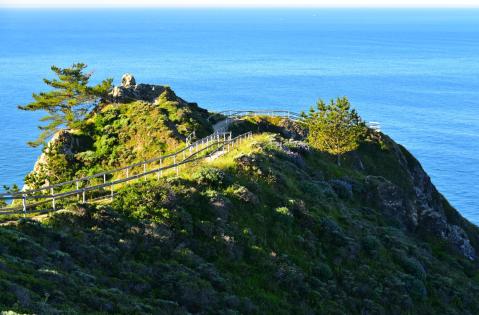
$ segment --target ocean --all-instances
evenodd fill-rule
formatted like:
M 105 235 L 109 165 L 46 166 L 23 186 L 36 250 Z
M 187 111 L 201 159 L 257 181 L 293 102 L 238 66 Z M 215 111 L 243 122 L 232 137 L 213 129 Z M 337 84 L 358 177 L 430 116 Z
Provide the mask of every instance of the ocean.
M 21 184 L 24 176 L 31 170 L 40 150 L 29 148 L 25 142 L 36 138 L 39 113 L 18 111 L 16 106 L 31 101 L 31 93 L 44 90 L 43 77 L 51 77 L 50 65 L 68 66 L 75 62 L 85 62 L 94 73 L 94 82 L 112 76 L 117 84 L 124 72 L 133 73 L 137 82 L 170 85 L 180 97 L 213 111 L 229 109 L 286 109 L 294 111 L 307 110 L 319 98 L 328 99 L 346 95 L 366 121 L 380 121 L 383 131 L 410 150 L 420 161 L 436 186 L 463 215 L 479 225 L 479 10 L 377 9 L 196 9 L 162 9 L 85 10 L 0 10 L 0 184 Z

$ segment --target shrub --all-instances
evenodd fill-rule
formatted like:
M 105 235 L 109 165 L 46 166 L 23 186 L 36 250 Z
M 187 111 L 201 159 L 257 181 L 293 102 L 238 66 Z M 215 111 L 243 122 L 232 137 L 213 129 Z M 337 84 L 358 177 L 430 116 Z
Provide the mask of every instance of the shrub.
M 227 193 L 235 197 L 241 201 L 255 205 L 256 205 L 260 202 L 259 201 L 258 197 L 247 188 L 243 186 L 236 184 L 235 184 L 227 188 Z
M 291 217 L 293 216 L 292 214 L 287 207 L 279 207 L 275 209 L 276 213 L 277 213 L 283 216 Z
M 424 268 L 420 262 L 416 259 L 415 258 L 402 256 L 400 259 L 400 265 L 404 268 L 406 272 L 415 276 L 420 279 L 424 279 L 426 276 L 426 272 Z
M 170 207 L 174 204 L 176 197 L 168 184 L 164 185 L 152 186 L 147 183 L 142 183 L 133 189 L 130 187 L 126 187 L 119 192 L 113 203 L 114 208 L 119 209 L 120 211 L 138 219 L 150 219 L 157 222 L 162 222 L 170 218 L 170 211 L 165 207 Z
M 331 267 L 330 269 L 329 265 L 323 262 L 320 262 L 319 264 L 313 267 L 313 274 L 322 280 L 329 280 L 333 277 L 333 273 Z
M 363 238 L 361 243 L 364 250 L 369 254 L 375 255 L 379 249 L 381 245 L 380 241 L 374 236 L 372 235 L 368 235 Z
M 221 170 L 217 168 L 209 167 L 203 167 L 198 171 L 193 174 L 193 179 L 201 185 L 204 185 L 212 187 L 219 187 L 223 186 L 226 182 L 227 181 L 225 173 Z

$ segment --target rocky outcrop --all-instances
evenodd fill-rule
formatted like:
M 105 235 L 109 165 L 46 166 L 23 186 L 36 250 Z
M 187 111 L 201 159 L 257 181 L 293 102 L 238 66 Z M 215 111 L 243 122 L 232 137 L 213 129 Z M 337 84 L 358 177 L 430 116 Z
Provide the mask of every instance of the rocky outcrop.
M 452 207 L 448 203 L 444 197 L 440 194 L 432 183 L 430 178 L 415 158 L 405 149 L 388 138 L 398 162 L 409 177 L 410 187 L 400 187 L 383 177 L 379 176 L 367 176 L 365 181 L 367 189 L 365 195 L 368 201 L 378 208 L 389 218 L 395 220 L 406 229 L 415 232 L 432 234 L 448 242 L 452 247 L 470 260 L 476 260 L 478 243 L 477 236 L 478 229 L 466 220 Z
M 283 136 L 287 138 L 291 138 L 297 140 L 302 140 L 306 138 L 307 136 L 307 132 L 306 128 L 296 121 L 294 121 L 290 119 L 282 119 L 279 123 L 278 125 L 282 128 L 281 132 Z
M 122 76 L 122 86 L 126 88 L 129 88 L 136 85 L 136 81 L 133 75 L 128 73 Z
M 110 93 L 110 98 L 111 96 L 113 102 L 120 103 L 125 103 L 133 101 L 140 100 L 148 102 L 154 102 L 168 87 L 160 85 L 142 84 L 136 84 L 136 81 L 133 75 L 127 73 L 122 76 L 121 85 L 119 86 L 115 86 Z
M 46 186 L 50 184 L 48 179 L 53 171 L 51 168 L 51 159 L 53 155 L 59 154 L 67 158 L 72 158 L 74 154 L 78 152 L 82 145 L 80 137 L 76 136 L 69 130 L 60 130 L 50 139 L 42 153 L 35 163 L 32 171 L 26 177 L 25 184 L 22 190 L 26 190 L 42 186 Z

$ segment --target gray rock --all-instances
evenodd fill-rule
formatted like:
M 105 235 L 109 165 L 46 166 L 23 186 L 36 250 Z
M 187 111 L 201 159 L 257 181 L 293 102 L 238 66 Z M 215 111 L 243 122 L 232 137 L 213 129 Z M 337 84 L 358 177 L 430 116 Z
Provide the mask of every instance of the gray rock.
M 258 197 L 247 188 L 243 186 L 237 185 L 235 185 L 234 193 L 237 198 L 242 201 L 256 205 L 260 202 L 259 201 Z
M 216 196 L 210 200 L 210 205 L 211 205 L 216 216 L 225 222 L 228 220 L 229 214 L 229 210 L 231 207 L 231 201 L 227 198 L 223 196 Z
M 447 228 L 445 237 L 454 247 L 459 249 L 463 254 L 467 258 L 474 261 L 477 257 L 476 251 L 473 246 L 472 246 L 468 237 L 464 230 L 460 227 L 456 225 L 448 225 Z
M 367 188 L 366 198 L 372 205 L 380 210 L 388 217 L 397 220 L 404 227 L 408 229 L 413 230 L 418 226 L 418 216 L 417 211 L 406 197 L 400 188 L 391 182 L 384 178 L 379 176 L 367 176 L 365 180 Z
M 297 140 L 304 140 L 307 136 L 307 130 L 299 123 L 295 121 L 293 121 L 289 119 L 283 119 L 279 122 L 279 126 L 282 128 L 281 133 L 287 138 L 291 138 Z
M 169 87 L 160 85 L 142 84 L 136 84 L 136 81 L 133 75 L 127 73 L 122 76 L 122 81 L 120 86 L 115 86 L 112 90 L 109 95 L 112 101 L 118 103 L 126 103 L 139 100 L 149 102 L 155 102 L 156 99 L 166 91 L 167 91 L 173 100 L 177 98 L 173 91 Z
M 126 88 L 128 88 L 136 85 L 136 81 L 133 75 L 128 73 L 127 73 L 122 76 L 121 85 L 122 86 Z
M 417 161 L 412 165 L 407 165 L 408 161 L 403 155 L 400 159 L 411 176 L 411 181 L 414 187 L 412 192 L 406 193 L 398 186 L 382 177 L 376 176 L 369 176 L 365 179 L 367 188 L 366 198 L 372 205 L 382 211 L 387 217 L 395 219 L 406 229 L 410 231 L 425 231 L 445 240 L 456 250 L 465 257 L 471 260 L 476 260 L 477 256 L 477 251 L 473 246 L 469 237 L 464 228 L 457 224 L 453 224 L 450 219 L 446 214 L 442 197 L 431 182 L 429 177 L 422 169 Z M 465 225 L 467 224 L 457 211 L 453 209 L 449 209 L 456 218 L 457 221 Z M 397 153 L 402 154 L 398 149 Z
M 63 129 L 55 133 L 49 141 L 46 146 L 44 150 L 39 157 L 35 163 L 32 172 L 28 175 L 31 177 L 36 177 L 40 178 L 47 177 L 51 175 L 48 170 L 46 170 L 49 163 L 49 157 L 50 153 L 55 152 L 60 154 L 64 154 L 68 157 L 71 158 L 82 149 L 82 145 L 79 137 L 75 136 L 71 131 L 72 130 Z M 21 190 L 27 190 L 35 188 L 27 183 L 26 182 Z M 50 184 L 48 180 L 47 180 L 42 184 L 46 186 Z

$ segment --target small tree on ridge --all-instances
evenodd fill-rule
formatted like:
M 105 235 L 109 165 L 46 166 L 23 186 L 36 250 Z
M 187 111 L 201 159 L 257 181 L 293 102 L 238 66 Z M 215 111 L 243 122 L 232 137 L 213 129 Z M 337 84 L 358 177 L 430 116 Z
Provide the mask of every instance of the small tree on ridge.
M 41 122 L 46 122 L 48 124 L 37 127 L 42 131 L 38 138 L 34 141 L 28 142 L 30 146 L 35 147 L 46 143 L 47 139 L 60 130 L 65 128 L 72 129 L 80 127 L 86 115 L 97 105 L 101 98 L 106 97 L 112 86 L 112 79 L 107 79 L 94 86 L 88 86 L 89 81 L 92 73 L 84 73 L 84 69 L 88 66 L 82 63 L 77 63 L 67 68 L 60 68 L 52 65 L 51 70 L 55 73 L 58 78 L 42 80 L 50 87 L 53 88 L 51 91 L 32 94 L 34 101 L 24 106 L 18 106 L 22 110 L 31 111 L 44 110 L 48 114 L 40 119 Z
M 340 159 L 343 154 L 357 149 L 360 141 L 366 130 L 365 124 L 361 118 L 355 110 L 351 108 L 349 101 L 346 97 L 336 98 L 336 101 L 332 100 L 327 105 L 323 100 L 319 100 L 317 104 L 317 111 L 312 106 L 308 114 L 302 113 L 303 120 L 309 129 L 308 138 L 308 142 L 316 149 L 327 152 L 335 156 L 338 165 L 340 165 Z

